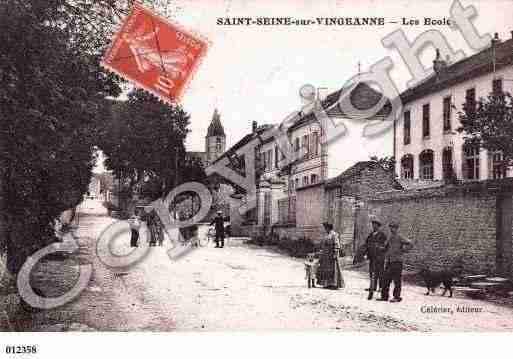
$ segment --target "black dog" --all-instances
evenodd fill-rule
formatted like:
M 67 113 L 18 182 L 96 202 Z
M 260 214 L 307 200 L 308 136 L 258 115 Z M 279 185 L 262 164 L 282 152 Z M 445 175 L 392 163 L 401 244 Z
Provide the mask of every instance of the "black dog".
M 453 294 L 452 285 L 453 287 L 453 278 L 458 276 L 458 272 L 457 268 L 451 270 L 441 271 L 432 271 L 428 269 L 424 269 L 419 272 L 419 274 L 423 279 L 427 288 L 427 293 L 424 294 L 429 296 L 430 292 L 435 293 L 436 288 L 440 286 L 440 284 L 444 284 L 444 290 L 441 296 L 444 296 L 448 289 L 450 298 Z

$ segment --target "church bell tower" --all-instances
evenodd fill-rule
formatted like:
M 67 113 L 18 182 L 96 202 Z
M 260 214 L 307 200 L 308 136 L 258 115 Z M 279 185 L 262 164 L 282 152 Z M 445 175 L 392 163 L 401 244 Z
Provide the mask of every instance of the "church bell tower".
M 220 116 L 217 109 L 215 109 L 212 120 L 208 128 L 205 143 L 206 148 L 205 149 L 208 164 L 210 164 L 214 161 L 224 153 L 226 149 L 226 136 L 220 118 Z

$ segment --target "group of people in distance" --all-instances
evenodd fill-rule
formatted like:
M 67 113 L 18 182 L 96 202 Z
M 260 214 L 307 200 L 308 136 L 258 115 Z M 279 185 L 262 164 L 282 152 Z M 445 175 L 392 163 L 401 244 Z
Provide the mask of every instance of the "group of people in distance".
M 151 211 L 143 216 L 141 214 L 141 210 L 135 208 L 133 215 L 128 220 L 131 232 L 130 247 L 138 247 L 139 243 L 139 231 L 141 226 L 141 222 L 144 221 L 147 226 L 149 235 L 148 240 L 150 246 L 163 245 L 164 238 L 163 225 L 160 219 L 155 211 Z M 223 248 L 225 243 L 225 230 L 224 223 L 226 220 L 221 211 L 217 211 L 217 216 L 213 218 L 210 225 L 215 227 L 215 248 Z
M 147 213 L 143 216 L 141 216 L 141 210 L 135 209 L 133 214 L 128 220 L 131 232 L 130 247 L 138 247 L 139 243 L 139 230 L 141 226 L 141 222 L 144 221 L 147 226 L 149 235 L 148 240 L 150 246 L 162 246 L 164 239 L 163 226 L 156 212 L 154 211 Z
M 372 232 L 367 237 L 365 242 L 357 251 L 352 264 L 362 262 L 366 257 L 369 261 L 369 272 L 370 282 L 367 299 L 371 300 L 379 285 L 381 294 L 379 300 L 388 302 L 391 283 L 394 282 L 393 298 L 390 302 L 400 302 L 402 299 L 401 295 L 403 260 L 404 253 L 412 249 L 412 243 L 398 234 L 399 224 L 395 221 L 391 221 L 388 225 L 391 233 L 388 237 L 382 229 L 382 222 L 374 215 L 371 219 Z M 325 288 L 334 289 L 344 288 L 345 284 L 342 273 L 343 264 L 342 259 L 345 255 L 344 251 L 346 244 L 342 242 L 338 234 L 331 223 L 323 223 L 326 234 L 321 243 L 321 249 L 318 262 L 311 253 L 308 257 L 305 264 L 308 287 L 315 286 L 315 282 Z

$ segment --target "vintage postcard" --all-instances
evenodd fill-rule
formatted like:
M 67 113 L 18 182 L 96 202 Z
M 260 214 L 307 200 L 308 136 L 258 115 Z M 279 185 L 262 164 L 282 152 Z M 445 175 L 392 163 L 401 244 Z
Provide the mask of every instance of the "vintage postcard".
M 258 1 L 236 0 L 91 0 L 29 1 L 7 0 L 0 2 L 0 133 L 0 331 L 5 332 L 234 332 L 238 331 L 393 332 L 513 332 L 513 2 L 500 0 L 389 0 Z M 38 357 L 42 349 L 35 343 L 1 340 L 0 357 Z

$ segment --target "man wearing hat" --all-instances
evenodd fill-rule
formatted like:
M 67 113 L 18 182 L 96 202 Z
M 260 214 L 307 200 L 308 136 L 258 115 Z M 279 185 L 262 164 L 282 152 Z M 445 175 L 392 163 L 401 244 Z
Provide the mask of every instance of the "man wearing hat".
M 385 255 L 386 247 L 385 247 L 387 240 L 386 235 L 380 230 L 382 224 L 380 219 L 373 215 L 371 218 L 372 231 L 366 239 L 365 248 L 366 246 L 365 254 L 369 261 L 369 269 L 370 283 L 368 296 L 368 300 L 372 299 L 374 292 L 377 290 L 378 280 L 382 288 L 382 281 L 384 269 Z
M 391 221 L 389 224 L 390 231 L 391 233 L 386 245 L 387 251 L 385 256 L 386 260 L 383 284 L 381 291 L 381 297 L 377 300 L 388 301 L 390 285 L 393 280 L 394 283 L 393 298 L 390 302 L 398 302 L 402 301 L 401 294 L 403 262 L 404 253 L 412 249 L 412 245 L 410 241 L 404 238 L 398 234 L 399 223 L 396 221 Z
M 217 211 L 217 215 L 212 221 L 209 225 L 215 225 L 215 229 L 216 233 L 215 238 L 216 248 L 223 248 L 224 246 L 225 233 L 224 226 L 224 218 L 222 215 L 222 211 Z

